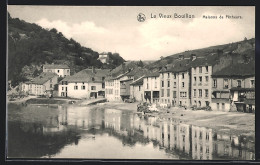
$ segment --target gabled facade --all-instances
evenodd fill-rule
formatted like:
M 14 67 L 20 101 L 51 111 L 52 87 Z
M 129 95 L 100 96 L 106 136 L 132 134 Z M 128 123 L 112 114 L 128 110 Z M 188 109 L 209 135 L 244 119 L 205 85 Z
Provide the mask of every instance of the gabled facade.
M 54 85 L 58 84 L 58 75 L 54 73 L 42 73 L 37 77 L 35 78 L 30 81 L 23 83 L 22 82 L 22 87 L 21 89 L 22 91 L 27 93 L 31 95 L 36 95 L 36 96 L 48 94 L 46 93 L 52 93 L 54 89 Z
M 143 84 L 143 77 L 145 76 L 143 76 L 141 77 L 130 84 L 130 98 L 135 99 L 137 101 L 142 101 L 144 100 L 143 93 L 144 95 Z
M 105 97 L 105 78 L 109 71 L 105 69 L 101 70 L 102 69 L 97 69 L 91 68 L 93 69 L 85 69 L 72 76 L 69 76 L 60 81 L 59 84 L 58 92 L 59 96 L 63 97 L 82 98 L 90 98 Z
M 160 102 L 160 81 L 159 72 L 154 72 L 156 73 L 151 73 L 144 76 L 143 81 L 143 87 L 144 95 L 143 93 L 144 99 L 145 101 L 154 104 L 156 104 Z
M 211 78 L 212 74 L 212 66 L 208 65 L 198 65 L 200 66 L 196 66 L 192 67 L 191 72 L 191 101 L 192 105 L 194 105 L 198 107 L 203 107 L 210 106 L 211 100 L 211 93 L 212 86 L 211 88 L 212 80 Z
M 213 73 L 212 78 L 213 79 L 212 84 L 213 93 L 212 94 L 212 109 L 229 111 L 230 110 L 236 110 L 244 112 L 253 112 L 255 109 L 255 75 L 254 77 L 255 72 L 254 63 L 245 64 L 238 64 L 227 66 L 229 67 L 224 68 L 217 72 Z
M 43 72 L 47 73 L 48 72 L 56 73 L 59 77 L 63 77 L 70 76 L 70 69 L 67 65 L 61 64 L 50 64 L 46 65 L 43 65 Z

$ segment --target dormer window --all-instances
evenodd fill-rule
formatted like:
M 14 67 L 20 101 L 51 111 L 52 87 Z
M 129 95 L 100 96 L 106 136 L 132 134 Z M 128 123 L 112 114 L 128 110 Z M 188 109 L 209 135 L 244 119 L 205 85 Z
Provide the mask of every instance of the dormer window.
M 95 79 L 96 78 L 92 77 L 92 81 L 95 81 Z

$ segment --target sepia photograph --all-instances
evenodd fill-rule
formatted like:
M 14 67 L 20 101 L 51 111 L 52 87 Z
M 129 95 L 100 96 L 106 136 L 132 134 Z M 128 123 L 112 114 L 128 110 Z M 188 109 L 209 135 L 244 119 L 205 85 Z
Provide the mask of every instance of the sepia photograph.
M 114 159 L 129 160 L 255 160 L 255 30 L 255 6 L 70 6 L 26 5 L 7 5 L 7 16 L 6 93 L 6 160 L 23 159 L 51 160 L 64 159 L 109 160 Z

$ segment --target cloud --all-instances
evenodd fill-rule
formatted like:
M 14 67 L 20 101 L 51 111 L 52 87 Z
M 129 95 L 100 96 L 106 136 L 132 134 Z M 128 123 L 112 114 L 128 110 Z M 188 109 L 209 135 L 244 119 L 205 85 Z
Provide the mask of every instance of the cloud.
M 70 23 L 60 20 L 49 21 L 48 19 L 42 19 L 36 22 L 44 28 L 55 28 L 62 33 L 68 38 L 73 38 L 84 46 L 91 48 L 94 50 L 99 52 L 108 51 L 114 52 L 115 51 L 119 52 L 121 56 L 127 60 L 157 60 L 161 56 L 166 56 L 183 51 L 206 47 L 215 45 L 228 43 L 241 40 L 245 37 L 251 38 L 255 36 L 254 31 L 254 27 L 243 26 L 241 20 L 217 19 L 203 19 L 200 15 L 198 17 L 190 21 L 182 21 L 182 19 L 147 19 L 145 22 L 136 24 L 129 24 L 129 26 L 123 26 L 119 25 L 111 27 L 107 27 L 97 26 L 94 21 L 85 21 L 78 23 Z M 201 15 L 216 15 L 215 13 L 205 12 Z

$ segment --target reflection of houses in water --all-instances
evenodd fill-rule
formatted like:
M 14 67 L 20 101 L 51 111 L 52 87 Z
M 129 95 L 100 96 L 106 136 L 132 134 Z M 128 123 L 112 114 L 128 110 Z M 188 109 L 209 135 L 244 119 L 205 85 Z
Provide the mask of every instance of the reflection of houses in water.
M 88 129 L 93 127 L 97 128 L 96 129 L 101 127 L 102 125 L 102 119 L 104 118 L 103 114 L 104 115 L 102 111 L 91 110 L 86 107 L 77 107 L 73 106 L 75 107 L 61 107 L 60 110 L 59 121 L 61 125 L 65 125 L 71 127 L 71 126 L 74 127 L 82 129 Z
M 66 126 L 62 125 L 59 121 L 59 116 L 53 116 L 55 117 L 50 117 L 46 119 L 46 123 L 43 127 L 43 134 L 49 134 L 53 135 L 55 133 L 62 131 L 66 129 Z
M 190 136 L 189 138 L 190 132 L 190 125 L 181 123 L 179 125 L 179 149 L 188 154 L 190 153 Z
M 212 129 L 208 129 L 204 127 L 191 126 L 192 130 L 192 158 L 194 159 L 207 160 L 211 160 L 212 158 L 212 149 L 213 151 L 212 142 Z
M 226 134 L 219 134 L 216 136 L 216 140 L 212 143 L 214 143 L 213 148 L 214 157 L 215 155 L 214 159 L 226 159 L 231 158 L 229 159 L 246 160 L 254 160 L 255 158 L 254 153 L 254 149 L 255 143 L 250 141 L 249 141 L 242 136 L 238 137 L 239 136 L 233 136 Z
M 104 117 L 105 116 L 104 120 L 105 122 L 105 128 L 111 128 L 115 130 L 116 131 L 120 131 L 121 127 L 121 118 L 122 112 L 118 110 L 110 109 L 106 109 L 104 113 L 105 113 Z

